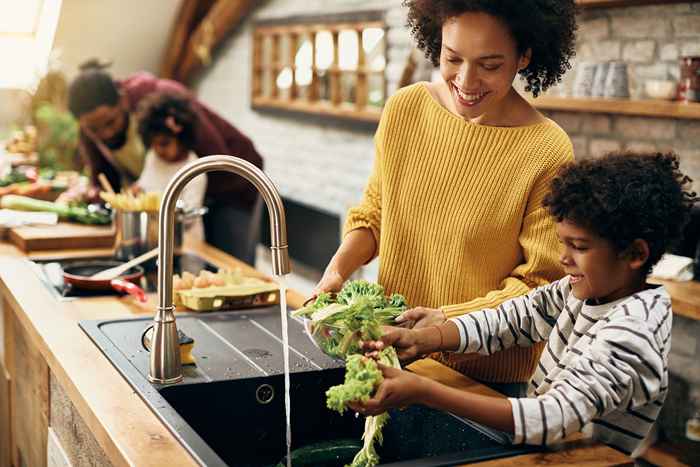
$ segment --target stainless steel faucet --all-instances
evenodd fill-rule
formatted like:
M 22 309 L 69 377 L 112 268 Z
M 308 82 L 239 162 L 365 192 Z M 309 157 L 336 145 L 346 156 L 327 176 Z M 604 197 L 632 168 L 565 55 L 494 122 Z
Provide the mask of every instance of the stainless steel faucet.
M 177 383 L 183 379 L 179 348 L 179 342 L 173 304 L 173 261 L 174 239 L 174 218 L 176 202 L 184 186 L 197 175 L 213 171 L 222 171 L 231 172 L 242 176 L 252 183 L 263 197 L 269 213 L 271 236 L 272 266 L 274 275 L 284 275 L 290 271 L 288 254 L 285 212 L 279 193 L 267 175 L 251 163 L 239 158 L 225 155 L 214 155 L 201 158 L 180 169 L 169 183 L 162 198 L 159 215 L 158 290 L 159 305 L 154 319 L 153 332 L 151 339 L 149 380 L 154 383 L 165 384 Z

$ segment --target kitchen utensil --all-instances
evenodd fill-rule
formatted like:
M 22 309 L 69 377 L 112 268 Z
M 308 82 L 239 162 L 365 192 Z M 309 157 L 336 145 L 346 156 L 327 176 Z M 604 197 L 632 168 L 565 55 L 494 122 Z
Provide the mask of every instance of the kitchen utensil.
M 115 193 L 109 181 L 105 175 L 103 174 L 105 173 L 99 173 L 98 175 L 98 179 L 100 184 L 105 191 L 111 194 Z
M 114 278 L 119 276 L 134 266 L 136 266 L 158 255 L 158 249 L 155 248 L 150 251 L 139 256 L 119 266 L 113 267 L 97 273 L 92 276 L 91 279 L 101 280 L 100 279 L 106 280 Z
M 597 64 L 593 62 L 582 62 L 577 65 L 577 71 L 573 86 L 572 93 L 573 97 L 589 97 L 591 96 L 595 72 L 596 72 Z
M 61 222 L 52 226 L 23 226 L 11 228 L 8 234 L 9 240 L 19 248 L 26 252 L 90 248 L 113 248 L 115 235 L 113 228 L 109 226 L 84 225 L 65 222 Z
M 610 68 L 610 62 L 601 62 L 596 65 L 591 94 L 592 97 L 604 97 L 605 84 L 608 72 Z
M 158 233 L 159 213 L 155 211 L 130 211 L 116 210 L 115 215 L 115 225 L 116 233 L 114 245 L 116 258 L 120 260 L 130 260 L 158 246 Z M 176 209 L 176 219 L 174 233 L 174 250 L 176 254 L 181 253 L 184 227 L 198 217 L 204 215 L 209 210 L 205 207 L 186 210 L 180 208 Z
M 629 91 L 628 70 L 626 62 L 611 62 L 610 67 L 607 74 L 604 91 L 604 97 L 609 98 L 629 98 Z
M 100 271 L 123 264 L 123 263 L 116 261 L 99 260 L 101 261 L 90 261 L 74 263 L 63 268 L 63 276 L 65 283 L 84 290 L 103 291 L 112 289 L 121 292 L 127 293 L 133 296 L 142 302 L 146 301 L 145 293 L 136 283 L 143 275 L 145 270 L 140 266 L 135 266 L 116 279 L 108 280 L 93 279 L 91 276 Z

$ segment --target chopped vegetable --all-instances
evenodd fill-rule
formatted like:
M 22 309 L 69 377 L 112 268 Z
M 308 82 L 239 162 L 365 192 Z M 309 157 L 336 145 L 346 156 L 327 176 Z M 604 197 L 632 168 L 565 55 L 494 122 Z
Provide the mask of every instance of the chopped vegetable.
M 0 201 L 0 207 L 7 209 L 30 211 L 55 212 L 62 219 L 88 224 L 108 224 L 112 221 L 110 215 L 104 211 L 90 209 L 88 206 L 72 205 L 45 201 L 23 196 L 13 195 L 5 195 Z

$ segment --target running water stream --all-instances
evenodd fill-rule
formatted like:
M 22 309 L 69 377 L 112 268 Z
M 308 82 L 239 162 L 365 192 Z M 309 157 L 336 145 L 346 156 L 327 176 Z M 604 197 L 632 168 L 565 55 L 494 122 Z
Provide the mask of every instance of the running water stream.
M 290 392 L 290 376 L 289 353 L 288 326 L 288 321 L 286 295 L 287 288 L 285 278 L 287 276 L 276 276 L 280 289 L 280 307 L 283 351 L 284 371 L 285 397 L 284 401 L 285 405 L 286 423 L 286 446 L 287 452 L 286 456 L 287 462 L 287 467 L 292 467 L 291 462 L 291 444 L 292 440 L 291 431 L 291 415 Z

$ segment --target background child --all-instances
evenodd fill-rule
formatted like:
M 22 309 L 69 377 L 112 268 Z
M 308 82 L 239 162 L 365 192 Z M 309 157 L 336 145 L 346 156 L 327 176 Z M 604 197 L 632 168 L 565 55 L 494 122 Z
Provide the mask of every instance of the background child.
M 546 444 L 560 440 L 592 422 L 593 436 L 631 456 L 639 455 L 668 393 L 667 357 L 670 345 L 672 315 L 669 296 L 664 288 L 646 284 L 646 276 L 672 241 L 678 238 L 696 194 L 683 191 L 689 180 L 678 171 L 678 157 L 672 154 L 627 154 L 580 162 L 563 168 L 554 180 L 544 203 L 557 222 L 557 231 L 563 249 L 560 260 L 568 276 L 503 304 L 496 310 L 484 310 L 455 318 L 440 326 L 414 330 L 391 328 L 380 341 L 364 344 L 371 352 L 393 344 L 403 360 L 440 350 L 489 354 L 513 346 L 529 346 L 541 341 L 548 341 L 528 390 L 528 398 L 495 398 L 462 392 L 409 372 L 382 367 L 385 378 L 372 400 L 352 407 L 364 414 L 379 414 L 387 409 L 417 403 L 448 411 L 513 434 L 515 443 Z M 402 318 L 412 320 L 410 309 Z
M 197 123 L 196 115 L 185 97 L 174 94 L 162 93 L 150 96 L 143 101 L 138 114 L 138 129 L 144 144 L 148 149 L 145 159 L 143 171 L 135 184 L 136 190 L 163 192 L 169 182 L 178 170 L 188 163 L 198 160 L 198 156 L 192 151 Z M 182 191 L 180 198 L 184 203 L 186 210 L 203 206 L 207 183 L 206 175 L 199 175 L 189 182 Z M 199 218 L 188 227 L 188 234 L 197 239 L 204 239 L 202 222 Z

